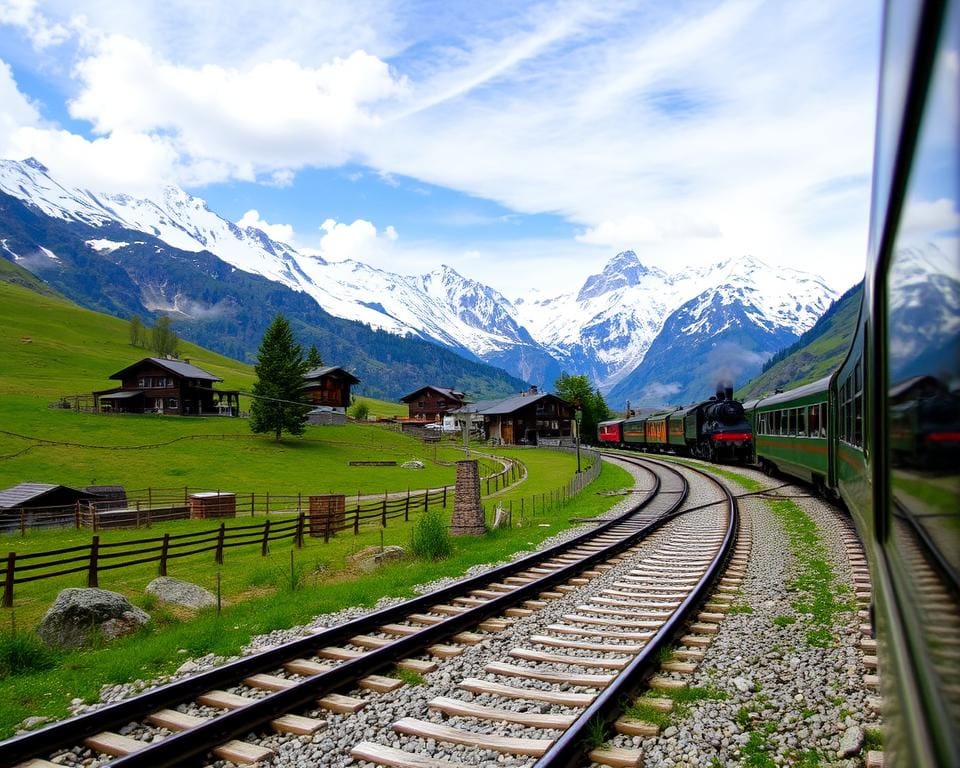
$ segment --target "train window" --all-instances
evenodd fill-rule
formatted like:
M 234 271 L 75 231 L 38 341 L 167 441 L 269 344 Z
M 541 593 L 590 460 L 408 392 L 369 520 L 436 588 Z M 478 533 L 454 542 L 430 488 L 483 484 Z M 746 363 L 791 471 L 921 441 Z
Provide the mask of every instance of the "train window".
M 827 404 L 822 402 L 819 406 L 819 423 L 820 427 L 819 430 L 820 437 L 826 438 L 828 433 Z
M 799 408 L 797 411 L 797 434 L 802 437 L 807 436 L 806 423 L 806 408 Z
M 947 3 L 937 49 L 930 52 L 932 74 L 907 183 L 893 242 L 879 255 L 877 292 L 886 296 L 875 362 L 885 367 L 886 389 L 870 388 L 871 404 L 879 406 L 888 429 L 873 433 L 875 478 L 887 490 L 885 502 L 874 511 L 884 560 L 893 564 L 889 603 L 901 608 L 903 623 L 912 642 L 901 646 L 917 671 L 917 690 L 922 691 L 922 711 L 930 718 L 927 723 L 900 722 L 901 728 L 937 734 L 931 741 L 929 764 L 955 765 L 960 749 L 960 698 L 957 693 L 957 662 L 950 650 L 957 637 L 958 615 L 957 596 L 960 591 L 960 386 L 960 326 L 957 322 L 957 297 L 960 293 L 960 266 L 957 218 L 960 195 L 960 68 L 956 65 L 960 43 L 960 3 Z M 889 212 L 882 209 L 877 219 L 889 226 Z M 894 115 L 900 112 L 899 104 L 892 104 Z
M 813 405 L 808 407 L 808 434 L 812 437 L 817 437 L 819 433 L 819 405 Z

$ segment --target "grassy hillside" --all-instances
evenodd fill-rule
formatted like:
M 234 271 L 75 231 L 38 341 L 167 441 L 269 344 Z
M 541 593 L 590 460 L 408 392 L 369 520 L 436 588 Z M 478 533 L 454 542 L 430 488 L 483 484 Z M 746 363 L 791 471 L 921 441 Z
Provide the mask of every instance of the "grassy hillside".
M 746 400 L 772 393 L 779 389 L 787 389 L 817 380 L 837 369 L 846 354 L 854 334 L 862 295 L 862 286 L 855 286 L 840 297 L 810 330 L 803 334 L 795 344 L 774 356 L 782 358 L 738 391 L 737 397 Z
M 40 294 L 24 286 L 30 283 L 15 266 L 0 277 L 0 429 L 0 488 L 26 481 L 74 484 L 120 484 L 130 488 L 191 486 L 283 493 L 314 488 L 318 491 L 396 490 L 452 482 L 453 470 L 439 463 L 460 457 L 453 448 L 436 449 L 378 426 L 356 425 L 337 428 L 311 427 L 304 438 L 275 442 L 268 436 L 252 436 L 247 420 L 223 418 L 191 418 L 147 415 L 101 416 L 47 407 L 61 396 L 110 387 L 109 375 L 150 352 L 129 345 L 127 322 L 80 308 L 49 292 Z M 185 342 L 181 352 L 195 364 L 223 378 L 222 387 L 249 391 L 255 378 L 252 367 Z M 349 460 L 371 458 L 404 461 L 415 455 L 428 461 L 427 469 L 415 475 L 399 468 L 368 469 L 348 467 Z M 402 406 L 369 399 L 373 414 L 403 412 Z

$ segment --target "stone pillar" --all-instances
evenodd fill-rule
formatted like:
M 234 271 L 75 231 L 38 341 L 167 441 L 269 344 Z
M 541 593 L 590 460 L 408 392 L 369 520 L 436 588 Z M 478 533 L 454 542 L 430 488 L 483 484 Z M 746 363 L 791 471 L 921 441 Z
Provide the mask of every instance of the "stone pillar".
M 478 461 L 474 459 L 457 461 L 456 481 L 453 513 L 450 526 L 450 532 L 452 536 L 473 535 L 481 535 L 485 533 L 485 523 L 482 508 L 480 504 L 480 483 Z

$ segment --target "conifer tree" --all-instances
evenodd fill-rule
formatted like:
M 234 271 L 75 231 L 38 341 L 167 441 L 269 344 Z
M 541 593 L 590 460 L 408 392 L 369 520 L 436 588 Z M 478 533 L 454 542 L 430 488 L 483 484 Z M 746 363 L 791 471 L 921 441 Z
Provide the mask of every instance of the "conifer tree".
M 251 428 L 254 433 L 274 432 L 276 440 L 280 440 L 283 430 L 295 436 L 303 434 L 307 420 L 308 405 L 303 390 L 303 377 L 307 369 L 300 345 L 295 342 L 289 323 L 281 314 L 277 314 L 266 331 L 259 347 L 255 370 L 257 378 L 253 386 L 253 400 L 251 406 Z
M 311 370 L 317 368 L 322 367 L 323 363 L 321 356 L 315 344 L 312 344 L 308 352 L 306 359 L 307 370 Z

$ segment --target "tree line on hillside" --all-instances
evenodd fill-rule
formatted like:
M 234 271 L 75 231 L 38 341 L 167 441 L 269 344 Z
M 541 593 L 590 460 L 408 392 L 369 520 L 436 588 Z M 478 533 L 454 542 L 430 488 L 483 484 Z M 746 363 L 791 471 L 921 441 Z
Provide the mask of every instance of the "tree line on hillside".
M 129 323 L 129 339 L 132 346 L 151 349 L 159 357 L 177 357 L 179 350 L 179 337 L 173 329 L 171 319 L 166 315 L 160 315 L 152 328 L 144 324 L 141 318 L 134 314 Z

